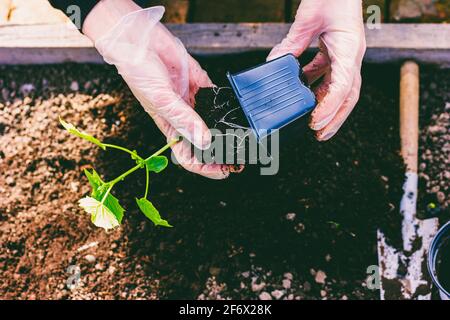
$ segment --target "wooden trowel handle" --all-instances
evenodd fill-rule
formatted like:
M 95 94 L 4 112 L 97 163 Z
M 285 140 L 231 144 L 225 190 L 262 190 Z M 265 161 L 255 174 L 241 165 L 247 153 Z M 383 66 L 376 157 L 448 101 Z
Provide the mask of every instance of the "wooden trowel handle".
M 400 87 L 400 126 L 401 148 L 402 155 L 408 171 L 411 172 L 417 172 L 418 166 L 418 155 L 419 133 L 419 67 L 416 62 L 408 61 L 401 66 Z

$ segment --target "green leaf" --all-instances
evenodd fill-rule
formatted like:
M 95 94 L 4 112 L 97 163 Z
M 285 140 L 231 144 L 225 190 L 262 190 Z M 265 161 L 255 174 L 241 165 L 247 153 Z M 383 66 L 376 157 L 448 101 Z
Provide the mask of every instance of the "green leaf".
M 92 188 L 91 197 L 98 201 L 102 200 L 107 190 L 106 185 L 96 171 L 92 168 L 92 173 L 85 169 L 84 172 L 89 181 Z M 104 204 L 115 216 L 118 222 L 121 224 L 125 210 L 119 203 L 118 199 L 109 193 L 104 202 Z
M 121 225 L 124 214 L 124 209 L 119 203 L 118 199 L 115 197 L 110 193 L 106 198 L 104 202 L 104 204 L 115 216 L 120 225 Z
M 101 193 L 99 188 L 105 184 L 101 178 L 98 174 L 94 169 L 92 169 L 92 173 L 88 171 L 90 170 L 85 169 L 84 172 L 92 188 L 92 191 L 91 196 L 97 200 L 101 200 Z
M 59 120 L 62 126 L 70 133 L 76 136 L 95 144 L 104 150 L 106 150 L 106 146 L 94 137 L 93 136 L 79 130 L 73 125 L 69 123 L 66 122 L 60 118 L 59 119 Z
M 169 224 L 166 220 L 162 219 L 160 215 L 158 210 L 154 207 L 152 203 L 145 198 L 140 198 L 142 199 L 136 199 L 137 204 L 146 217 L 152 221 L 156 226 L 170 227 L 174 227 L 173 226 Z
M 85 197 L 79 201 L 79 205 L 88 213 L 91 214 L 91 220 L 94 225 L 103 229 L 108 230 L 118 227 L 120 224 L 113 212 L 104 204 L 97 200 L 91 197 Z
M 164 170 L 167 166 L 168 165 L 168 161 L 167 157 L 163 156 L 155 156 L 145 160 L 146 169 L 152 172 L 159 173 Z

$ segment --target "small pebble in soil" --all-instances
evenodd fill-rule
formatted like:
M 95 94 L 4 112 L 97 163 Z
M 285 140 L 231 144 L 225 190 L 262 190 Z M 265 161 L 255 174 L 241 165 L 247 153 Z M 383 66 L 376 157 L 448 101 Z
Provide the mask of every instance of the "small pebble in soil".
M 10 93 L 8 89 L 4 88 L 3 88 L 1 92 L 2 92 L 2 97 L 4 101 L 7 101 L 9 99 L 9 95 Z
M 294 228 L 296 232 L 300 234 L 304 232 L 306 228 L 304 224 L 302 223 L 298 223 Z
M 288 289 L 292 288 L 291 287 L 291 280 L 287 279 L 284 279 L 282 282 L 282 284 L 283 288 Z
M 95 265 L 95 269 L 99 271 L 103 271 L 104 269 L 104 265 L 100 263 L 98 263 Z
M 79 85 L 77 81 L 73 81 L 70 86 L 70 89 L 73 91 L 78 91 L 79 89 Z
M 87 255 L 84 257 L 87 262 L 92 263 L 96 261 L 96 257 L 93 255 Z
M 266 283 L 262 282 L 258 284 L 253 282 L 251 287 L 253 292 L 258 292 L 262 290 L 266 287 Z
M 444 192 L 439 191 L 438 193 L 437 191 L 436 197 L 437 195 L 437 199 L 440 204 L 444 205 L 446 200 L 446 196 Z
M 315 279 L 316 283 L 321 284 L 325 284 L 325 281 L 327 277 L 326 273 L 321 270 L 319 270 L 315 275 Z
M 213 276 L 218 276 L 220 274 L 221 270 L 220 268 L 216 267 L 210 267 L 209 269 L 209 273 Z
M 79 182 L 76 182 L 74 181 L 70 183 L 70 187 L 73 192 L 78 192 L 79 186 Z
M 35 90 L 35 86 L 32 84 L 23 84 L 20 88 L 19 90 L 23 96 L 28 96 L 31 92 Z
M 116 268 L 114 266 L 110 266 L 107 271 L 110 275 L 114 274 L 116 270 Z
M 267 292 L 263 292 L 259 295 L 259 299 L 262 300 L 272 300 L 272 296 L 268 293 Z
M 286 218 L 288 221 L 292 221 L 295 220 L 296 216 L 296 214 L 294 213 L 288 213 L 287 215 L 286 213 Z
M 271 294 L 274 298 L 278 300 L 282 298 L 284 295 L 285 294 L 284 291 L 279 290 L 275 290 L 271 292 Z
M 6 183 L 10 186 L 14 186 L 15 184 L 15 179 L 12 177 L 10 176 L 6 178 Z
M 293 280 L 293 276 L 292 273 L 288 272 L 285 272 L 287 273 L 283 273 L 285 274 L 283 275 L 285 279 L 292 280 Z

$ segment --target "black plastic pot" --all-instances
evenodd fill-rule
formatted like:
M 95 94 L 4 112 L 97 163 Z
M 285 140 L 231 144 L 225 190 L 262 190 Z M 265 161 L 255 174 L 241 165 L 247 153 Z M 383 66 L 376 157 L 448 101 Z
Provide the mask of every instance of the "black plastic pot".
M 429 251 L 428 258 L 428 269 L 434 285 L 438 288 L 440 296 L 442 300 L 450 300 L 450 288 L 446 287 L 445 289 L 439 278 L 439 272 L 438 267 L 439 261 L 439 257 L 443 255 L 443 254 L 447 256 L 450 255 L 450 222 L 447 222 L 438 232 L 432 241 Z M 443 249 L 447 252 L 442 252 Z M 450 273 L 450 270 L 446 271 Z
M 308 114 L 316 107 L 316 99 L 314 94 L 308 86 L 303 83 L 302 78 L 302 69 L 297 59 L 291 53 L 284 56 L 236 74 L 227 74 L 228 78 L 245 115 L 259 142 L 273 132 L 285 127 Z

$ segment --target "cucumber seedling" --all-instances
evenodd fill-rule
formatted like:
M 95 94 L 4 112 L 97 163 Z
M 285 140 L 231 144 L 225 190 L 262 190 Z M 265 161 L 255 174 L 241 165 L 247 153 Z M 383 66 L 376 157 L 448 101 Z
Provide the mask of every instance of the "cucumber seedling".
M 168 166 L 168 159 L 162 153 L 180 141 L 181 137 L 173 140 L 152 155 L 146 158 L 141 157 L 136 151 L 132 151 L 126 148 L 112 144 L 103 143 L 91 135 L 81 131 L 71 124 L 66 122 L 60 118 L 60 123 L 69 133 L 92 143 L 104 150 L 111 149 L 115 149 L 129 154 L 136 165 L 113 180 L 105 182 L 95 170 L 90 171 L 85 168 L 84 172 L 92 189 L 90 196 L 85 197 L 79 200 L 79 204 L 85 211 L 91 215 L 91 221 L 96 226 L 108 230 L 120 226 L 125 212 L 124 208 L 119 204 L 119 200 L 115 197 L 111 193 L 114 186 L 136 171 L 141 169 L 145 170 L 146 178 L 146 184 L 144 196 L 140 198 L 136 198 L 137 205 L 142 213 L 157 226 L 168 227 L 172 227 L 166 220 L 162 219 L 159 212 L 148 199 L 149 183 L 149 176 L 151 172 L 156 173 L 162 172 Z

